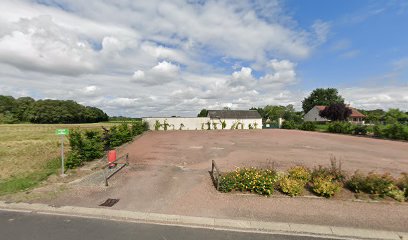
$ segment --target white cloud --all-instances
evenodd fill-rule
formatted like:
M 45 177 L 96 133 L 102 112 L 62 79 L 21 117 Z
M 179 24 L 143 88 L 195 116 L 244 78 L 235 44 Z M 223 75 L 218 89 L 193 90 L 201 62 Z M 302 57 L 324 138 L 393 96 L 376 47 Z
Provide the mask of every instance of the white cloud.
M 170 82 L 179 80 L 180 71 L 180 67 L 170 62 L 165 61 L 161 61 L 154 66 L 146 72 L 145 72 L 141 70 L 137 70 L 133 75 L 133 79 L 135 83 L 140 83 L 144 85 L 151 86 L 168 83 Z
M 193 116 L 202 108 L 221 108 L 225 106 L 244 109 L 267 104 L 294 104 L 298 106 L 304 95 L 301 90 L 289 87 L 299 81 L 296 63 L 309 56 L 318 45 L 326 42 L 330 33 L 330 23 L 317 20 L 310 29 L 302 29 L 291 16 L 283 10 L 280 1 L 208 1 L 196 4 L 179 0 L 165 2 L 156 0 L 144 1 L 123 0 L 119 1 L 46 0 L 41 4 L 29 1 L 18 0 L 14 1 L 0 1 L 0 9 L 7 9 L 0 16 L 0 93 L 17 96 L 28 95 L 38 98 L 73 99 L 85 104 L 100 107 L 112 115 L 144 116 L 171 115 Z M 361 90 L 350 98 L 355 104 L 373 104 L 377 101 L 389 107 L 385 97 L 379 98 L 374 90 Z M 396 96 L 391 87 L 388 92 L 380 93 L 388 96 L 402 106 L 408 97 L 402 93 Z M 366 102 L 359 95 L 373 100 Z M 394 67 L 403 66 L 403 61 Z
M 314 33 L 316 36 L 317 44 L 321 44 L 326 42 L 328 35 L 330 31 L 330 23 L 322 21 L 323 20 L 317 20 L 313 23 L 312 28 L 312 29 Z
M 260 78 L 260 83 L 261 85 L 271 87 L 269 86 L 286 85 L 292 84 L 296 82 L 296 74 L 295 70 L 296 64 L 288 60 L 282 60 L 280 61 L 276 59 L 273 59 L 268 62 L 268 66 L 271 68 L 272 72 L 273 73 L 269 73 L 264 76 Z

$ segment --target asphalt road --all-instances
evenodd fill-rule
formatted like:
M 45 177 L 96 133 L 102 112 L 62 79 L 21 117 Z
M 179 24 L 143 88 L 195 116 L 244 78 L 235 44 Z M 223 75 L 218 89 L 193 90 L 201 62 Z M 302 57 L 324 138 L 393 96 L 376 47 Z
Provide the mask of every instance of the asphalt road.
M 96 219 L 91 219 L 76 217 L 72 217 L 53 215 L 45 215 L 41 214 L 0 211 L 0 239 L 15 240 L 56 240 L 54 239 L 63 240 L 81 239 L 92 240 L 122 240 L 127 239 L 158 240 L 169 240 L 192 239 L 196 240 L 203 239 L 209 239 L 213 240 L 222 239 L 232 239 L 236 240 L 249 239 L 260 240 L 260 239 L 283 240 L 302 240 L 323 239 L 303 236 L 279 235 L 226 231 L 162 225 L 124 222 Z

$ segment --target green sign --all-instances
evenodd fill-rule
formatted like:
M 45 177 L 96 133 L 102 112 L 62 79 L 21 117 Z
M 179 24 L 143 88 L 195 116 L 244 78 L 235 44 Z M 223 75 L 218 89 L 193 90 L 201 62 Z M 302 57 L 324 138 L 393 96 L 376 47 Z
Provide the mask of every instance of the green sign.
M 69 134 L 69 130 L 67 129 L 56 129 L 56 135 L 68 135 Z

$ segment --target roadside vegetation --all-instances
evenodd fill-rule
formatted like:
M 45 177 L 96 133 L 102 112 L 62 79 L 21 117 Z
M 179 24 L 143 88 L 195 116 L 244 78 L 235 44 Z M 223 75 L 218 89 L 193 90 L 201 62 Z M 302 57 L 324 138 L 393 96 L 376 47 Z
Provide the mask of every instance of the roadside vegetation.
M 101 129 L 101 125 L 109 129 L 116 124 L 109 123 L 95 123 L 91 124 L 0 124 L 0 195 L 11 193 L 31 188 L 36 186 L 43 181 L 49 176 L 57 172 L 60 168 L 60 136 L 55 135 L 55 130 L 62 128 L 74 129 L 81 132 Z M 69 152 L 69 140 L 65 137 L 66 153 Z
M 69 140 L 71 150 L 65 162 L 65 166 L 70 169 L 72 169 L 81 166 L 86 162 L 94 160 L 102 157 L 106 151 L 110 150 L 132 140 L 136 136 L 141 134 L 148 129 L 147 122 L 135 121 L 130 124 L 127 123 L 123 123 L 119 125 L 113 126 L 109 129 L 100 129 L 82 131 L 73 129 L 70 133 Z
M 401 202 L 408 201 L 408 174 L 403 172 L 399 178 L 393 178 L 389 173 L 381 174 L 373 172 L 366 174 L 357 171 L 351 176 L 347 175 L 341 168 L 341 164 L 332 159 L 330 167 L 320 166 L 310 169 L 303 166 L 295 166 L 285 171 L 278 171 L 274 169 L 246 168 L 239 168 L 234 171 L 222 174 L 219 180 L 219 191 L 224 192 L 249 192 L 268 196 L 272 195 L 275 191 L 279 191 L 284 194 L 292 197 L 302 195 L 307 191 L 315 195 L 327 198 L 331 198 L 341 191 L 348 190 L 358 195 L 363 193 L 374 199 L 390 198 Z

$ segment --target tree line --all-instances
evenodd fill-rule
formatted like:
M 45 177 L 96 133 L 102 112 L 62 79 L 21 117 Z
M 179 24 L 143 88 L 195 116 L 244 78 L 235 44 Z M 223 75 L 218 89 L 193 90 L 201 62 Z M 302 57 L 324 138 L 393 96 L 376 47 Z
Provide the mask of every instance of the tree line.
M 18 123 L 25 122 L 46 124 L 47 123 L 92 123 L 104 121 L 108 121 L 109 119 L 108 115 L 100 109 L 95 107 L 84 106 L 72 100 L 52 100 L 48 99 L 42 100 L 37 100 L 37 101 L 30 97 L 24 97 L 16 98 L 9 96 L 0 95 L 0 123 Z

